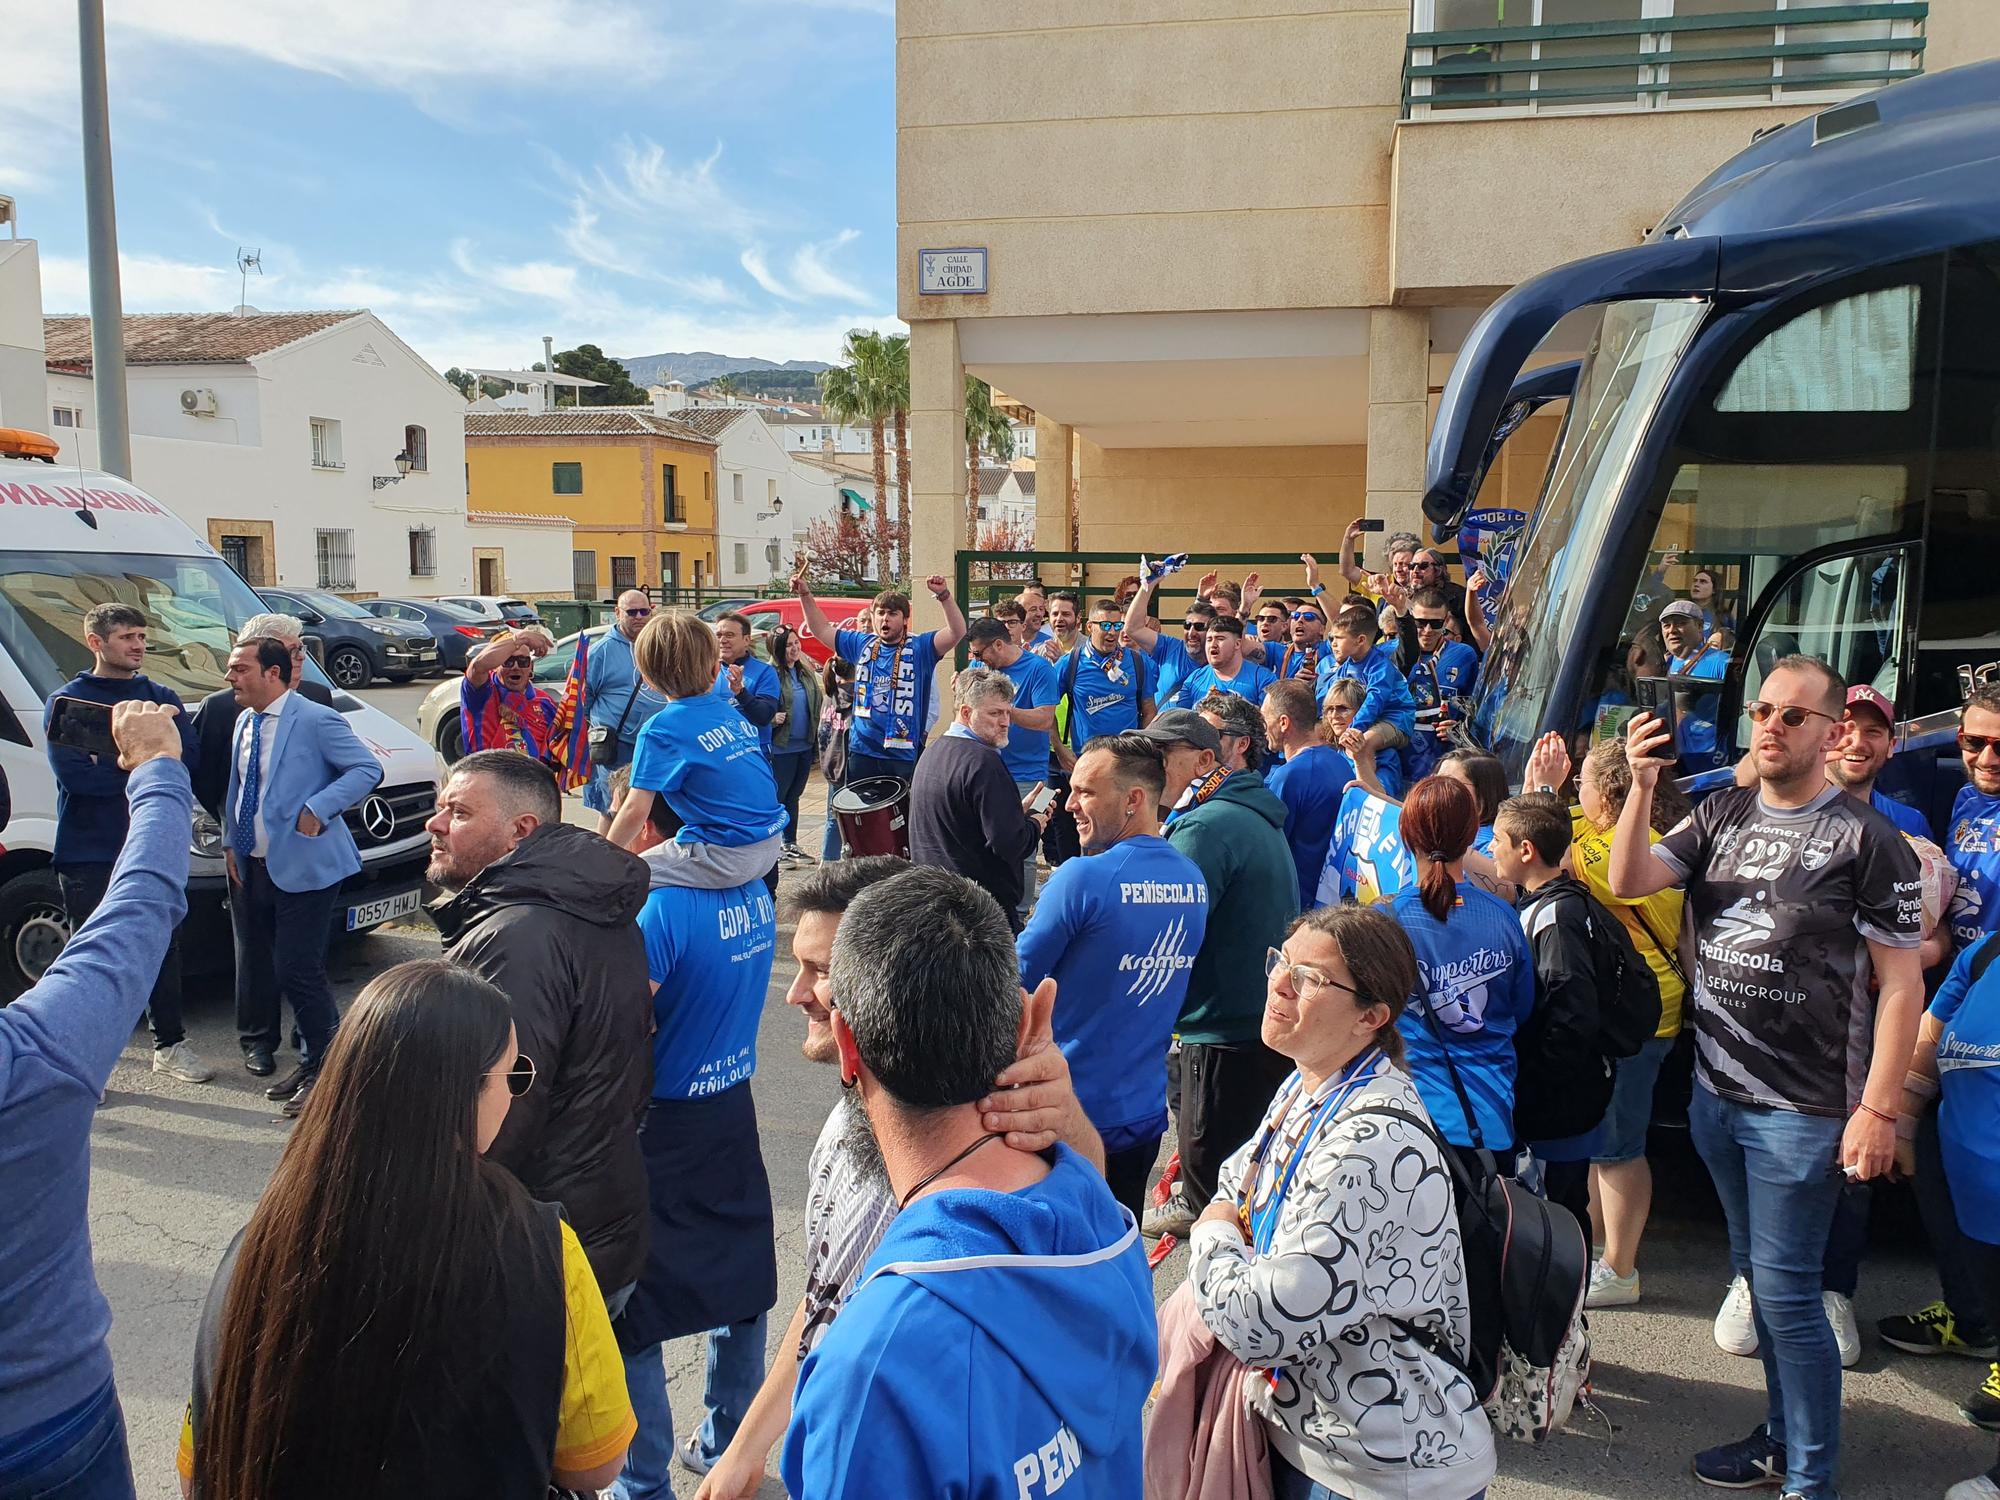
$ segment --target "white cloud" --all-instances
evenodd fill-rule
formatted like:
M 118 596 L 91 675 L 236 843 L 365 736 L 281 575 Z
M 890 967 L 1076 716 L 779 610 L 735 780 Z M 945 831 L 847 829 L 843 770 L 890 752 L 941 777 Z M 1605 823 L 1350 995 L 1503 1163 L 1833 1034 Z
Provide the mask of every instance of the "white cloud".
M 461 239 L 453 242 L 450 251 L 452 262 L 460 272 L 475 284 L 498 289 L 516 296 L 561 302 L 575 298 L 579 275 L 575 267 L 544 261 L 531 261 L 515 263 L 481 262 L 475 256 L 471 242 Z
M 238 278 L 234 267 L 198 264 L 139 254 L 121 254 L 119 258 L 122 301 L 129 312 L 222 311 L 237 304 Z M 82 258 L 47 256 L 42 259 L 43 305 L 48 314 L 87 312 L 90 304 L 88 263 Z
M 787 286 L 772 273 L 761 249 L 756 247 L 747 247 L 740 253 L 739 262 L 747 273 L 767 292 L 774 296 L 791 301 L 801 300 L 798 293 Z
M 826 262 L 826 257 L 859 238 L 860 231 L 848 227 L 827 241 L 801 247 L 790 262 L 794 285 L 806 296 L 843 300 L 855 306 L 865 306 L 869 298 L 864 291 L 831 269 Z

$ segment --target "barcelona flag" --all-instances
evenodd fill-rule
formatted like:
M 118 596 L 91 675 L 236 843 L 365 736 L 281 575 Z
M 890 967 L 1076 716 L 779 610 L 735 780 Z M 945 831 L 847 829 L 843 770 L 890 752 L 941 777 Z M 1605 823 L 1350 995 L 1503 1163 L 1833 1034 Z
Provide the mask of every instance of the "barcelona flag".
M 587 631 L 579 634 L 572 663 L 567 676 L 562 697 L 550 734 L 548 760 L 559 769 L 563 791 L 573 790 L 589 781 L 591 773 L 589 752 L 586 692 L 587 660 L 590 637 Z

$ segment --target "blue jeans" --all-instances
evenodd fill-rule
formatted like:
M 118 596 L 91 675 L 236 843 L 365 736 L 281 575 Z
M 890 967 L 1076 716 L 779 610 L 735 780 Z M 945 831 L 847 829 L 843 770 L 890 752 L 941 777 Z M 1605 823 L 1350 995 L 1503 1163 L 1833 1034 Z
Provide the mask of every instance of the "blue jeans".
M 44 1437 L 19 1473 L 0 1474 L 0 1500 L 132 1500 L 135 1495 L 121 1406 L 108 1382 L 103 1396 L 58 1419 L 57 1430 L 36 1433 Z
M 1271 1458 L 1274 1500 L 1348 1500 L 1337 1492 L 1303 1474 L 1274 1452 Z M 1485 1500 L 1488 1491 L 1483 1487 L 1466 1500 Z
M 1725 1212 L 1733 1265 L 1748 1265 L 1768 1400 L 1767 1434 L 1786 1451 L 1786 1488 L 1813 1500 L 1833 1500 L 1839 1451 L 1841 1372 L 1834 1336 L 1825 1318 L 1821 1297 L 1827 1239 L 1843 1183 L 1836 1159 L 1845 1122 L 1724 1100 L 1697 1082 L 1689 1110 L 1693 1143 L 1710 1171 Z
M 670 1477 L 675 1447 L 675 1433 L 661 1346 L 657 1344 L 623 1358 L 628 1394 L 638 1425 L 619 1478 L 605 1494 L 619 1500 L 671 1500 L 673 1491 Z M 709 1331 L 706 1335 L 705 1417 L 697 1435 L 703 1457 L 712 1464 L 731 1442 L 763 1379 L 768 1313 L 756 1318 Z

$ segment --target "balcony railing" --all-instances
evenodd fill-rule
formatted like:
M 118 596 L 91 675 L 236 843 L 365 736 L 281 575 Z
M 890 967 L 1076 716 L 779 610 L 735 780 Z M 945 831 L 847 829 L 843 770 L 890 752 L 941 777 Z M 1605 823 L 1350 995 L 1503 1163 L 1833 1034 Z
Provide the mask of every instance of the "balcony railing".
M 1405 118 L 1455 117 L 1469 112 L 1509 115 L 1614 109 L 1641 110 L 1723 104 L 1811 104 L 1922 73 L 1926 0 L 1875 0 L 1871 3 L 1826 4 L 1818 0 L 1769 0 L 1760 8 L 1713 10 L 1713 0 L 1413 0 L 1413 27 L 1406 54 L 1403 102 Z M 1501 24 L 1525 13 L 1537 24 Z

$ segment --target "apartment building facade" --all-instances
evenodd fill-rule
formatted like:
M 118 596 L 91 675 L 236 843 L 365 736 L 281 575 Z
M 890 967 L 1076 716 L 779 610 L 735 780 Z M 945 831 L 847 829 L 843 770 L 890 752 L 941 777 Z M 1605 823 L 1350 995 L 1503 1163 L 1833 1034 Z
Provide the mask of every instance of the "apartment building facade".
M 1756 135 L 1882 83 L 2000 54 L 2000 5 L 1972 0 L 1099 0 L 899 0 L 898 25 L 898 309 L 911 328 L 916 572 L 945 571 L 966 530 L 962 379 L 970 371 L 1036 412 L 1040 546 L 1116 551 L 1332 552 L 1351 517 L 1380 516 L 1393 528 L 1416 522 L 1433 401 L 1478 313 L 1504 289 L 1564 261 L 1636 243 L 1687 190 Z M 1518 431 L 1489 479 L 1485 503 L 1528 504 L 1539 490 L 1560 407 Z M 1566 324 L 1537 355 L 1550 361 L 1580 352 L 1583 336 Z M 1079 492 L 1074 536 L 1066 503 L 1072 473 Z

